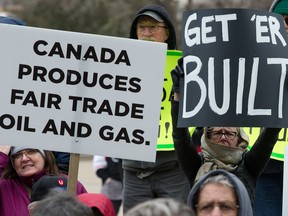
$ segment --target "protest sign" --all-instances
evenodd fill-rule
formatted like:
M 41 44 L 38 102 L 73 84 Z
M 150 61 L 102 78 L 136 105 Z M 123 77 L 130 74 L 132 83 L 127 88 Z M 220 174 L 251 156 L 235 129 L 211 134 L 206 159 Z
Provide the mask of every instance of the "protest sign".
M 157 145 L 157 150 L 161 151 L 166 150 L 174 150 L 174 146 L 172 136 L 172 127 L 171 108 L 171 104 L 170 97 L 171 99 L 172 80 L 170 72 L 176 67 L 178 59 L 182 56 L 182 52 L 178 50 L 168 50 L 167 52 L 166 65 L 164 77 L 164 81 L 161 106 L 160 119 L 158 138 Z
M 287 128 L 283 128 L 279 133 L 277 142 L 273 149 L 273 151 L 271 155 L 271 158 L 283 161 L 284 159 L 284 153 L 285 147 L 288 147 L 288 133 Z M 257 139 L 260 133 L 260 129 L 262 128 L 256 127 L 244 127 L 243 129 L 249 137 L 249 144 L 248 149 L 249 149 L 253 146 Z
M 2 78 L 0 82 L 0 135 L 2 144 L 14 146 L 21 146 L 74 153 L 93 154 L 145 161 L 155 161 L 158 132 L 167 45 L 162 43 L 143 41 L 96 35 L 53 30 L 19 26 L 0 25 L 0 40 L 1 54 L 0 63 Z
M 182 127 L 193 126 L 238 126 L 255 127 L 259 126 L 274 127 L 288 127 L 287 93 L 286 74 L 288 61 L 287 42 L 287 36 L 281 15 L 264 11 L 243 9 L 214 9 L 212 10 L 196 10 L 188 11 L 183 14 L 183 61 L 184 77 L 181 81 L 180 86 L 181 99 L 178 126 Z
M 285 149 L 285 153 L 286 157 L 285 155 L 284 167 L 283 184 L 283 193 L 282 210 L 282 216 L 288 215 L 288 192 L 287 194 L 288 190 L 288 148 L 286 145 Z M 272 193 L 271 196 L 273 196 Z

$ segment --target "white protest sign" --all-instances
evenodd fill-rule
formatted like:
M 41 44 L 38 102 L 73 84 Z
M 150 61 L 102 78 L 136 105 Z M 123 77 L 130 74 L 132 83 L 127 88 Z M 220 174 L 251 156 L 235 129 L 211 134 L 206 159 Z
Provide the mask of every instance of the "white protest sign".
M 15 146 L 21 146 L 74 153 L 93 154 L 145 161 L 155 161 L 161 102 L 167 45 L 163 43 L 149 42 L 129 39 L 70 32 L 29 27 L 6 25 L 0 25 L 0 66 L 1 70 L 0 91 L 0 128 L 1 144 Z

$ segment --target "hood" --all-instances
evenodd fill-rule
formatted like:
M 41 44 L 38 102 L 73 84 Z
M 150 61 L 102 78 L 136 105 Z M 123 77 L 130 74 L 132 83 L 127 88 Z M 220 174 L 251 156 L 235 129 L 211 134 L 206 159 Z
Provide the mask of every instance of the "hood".
M 272 12 L 282 14 L 288 15 L 288 0 L 274 0 L 271 5 L 269 9 L 269 12 Z M 275 11 L 275 8 L 278 4 L 278 3 L 282 4 L 280 5 L 279 6 L 276 10 L 278 11 Z
M 8 24 L 17 25 L 26 25 L 26 23 L 22 20 L 16 18 L 8 17 L 0 16 L 0 23 Z
M 253 216 L 253 212 L 250 199 L 247 191 L 244 185 L 235 175 L 224 170 L 222 170 L 218 169 L 218 170 L 211 171 L 206 174 L 199 179 L 194 185 L 190 191 L 188 197 L 187 202 L 188 206 L 192 207 L 193 213 L 194 216 L 196 215 L 196 212 L 194 211 L 194 207 L 196 203 L 196 195 L 201 187 L 201 186 L 207 178 L 217 175 L 222 174 L 228 178 L 230 180 L 234 187 L 239 201 L 239 209 L 238 216 Z
M 169 38 L 168 38 L 166 42 L 168 45 L 168 49 L 171 50 L 177 49 L 176 33 L 173 25 L 172 20 L 169 14 L 165 8 L 159 5 L 147 5 L 138 11 L 133 20 L 130 31 L 130 38 L 135 39 L 137 39 L 136 28 L 137 21 L 138 17 L 138 15 L 145 12 L 146 11 L 152 11 L 159 15 L 164 21 L 168 27 L 170 32 Z
M 103 194 L 93 193 L 83 193 L 79 195 L 77 195 L 77 199 L 82 203 L 90 208 L 96 207 L 103 215 L 108 216 L 116 216 L 113 206 L 112 202 L 110 200 L 107 196 Z

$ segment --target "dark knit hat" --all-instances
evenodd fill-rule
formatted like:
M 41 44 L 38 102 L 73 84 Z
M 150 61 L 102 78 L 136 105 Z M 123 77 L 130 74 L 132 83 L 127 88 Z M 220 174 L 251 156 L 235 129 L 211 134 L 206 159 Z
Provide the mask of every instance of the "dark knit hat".
M 63 176 L 56 176 L 50 175 L 46 175 L 42 177 L 33 185 L 31 192 L 31 198 L 30 202 L 39 201 L 43 199 L 47 196 L 51 189 L 57 188 L 65 191 L 67 190 L 67 177 Z
M 272 12 L 284 15 L 288 15 L 288 0 L 280 0 L 275 6 Z

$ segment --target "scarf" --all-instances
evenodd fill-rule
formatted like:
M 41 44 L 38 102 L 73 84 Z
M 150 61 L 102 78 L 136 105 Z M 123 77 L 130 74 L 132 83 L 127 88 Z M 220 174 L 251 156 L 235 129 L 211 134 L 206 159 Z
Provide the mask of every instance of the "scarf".
M 195 182 L 203 175 L 212 170 L 219 169 L 223 169 L 229 172 L 232 172 L 236 170 L 243 157 L 243 155 L 247 150 L 247 146 L 248 144 L 244 141 L 239 144 L 238 147 L 232 147 L 226 146 L 219 144 L 213 143 L 207 140 L 204 135 L 201 138 L 201 147 L 203 155 L 204 161 L 202 165 L 199 169 L 196 177 Z

